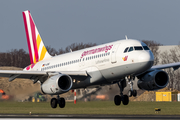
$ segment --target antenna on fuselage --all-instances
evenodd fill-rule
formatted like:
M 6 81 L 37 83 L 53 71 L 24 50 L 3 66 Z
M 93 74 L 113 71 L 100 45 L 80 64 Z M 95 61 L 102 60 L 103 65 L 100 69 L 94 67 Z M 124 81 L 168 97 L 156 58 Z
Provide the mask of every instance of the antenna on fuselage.
M 70 49 L 70 52 L 72 52 L 72 49 Z
M 127 35 L 125 35 L 126 40 L 128 40 Z

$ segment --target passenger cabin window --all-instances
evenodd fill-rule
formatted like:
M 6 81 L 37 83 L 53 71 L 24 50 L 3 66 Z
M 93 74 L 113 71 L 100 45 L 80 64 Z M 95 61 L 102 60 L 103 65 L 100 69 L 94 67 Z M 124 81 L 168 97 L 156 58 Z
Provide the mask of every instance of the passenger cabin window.
M 140 46 L 134 46 L 134 49 L 137 50 L 142 50 L 144 49 Z
M 127 47 L 124 51 L 124 53 L 127 52 L 129 47 Z
M 133 47 L 130 47 L 128 52 L 129 52 L 133 51 Z
M 143 46 L 144 50 L 150 50 L 147 46 Z

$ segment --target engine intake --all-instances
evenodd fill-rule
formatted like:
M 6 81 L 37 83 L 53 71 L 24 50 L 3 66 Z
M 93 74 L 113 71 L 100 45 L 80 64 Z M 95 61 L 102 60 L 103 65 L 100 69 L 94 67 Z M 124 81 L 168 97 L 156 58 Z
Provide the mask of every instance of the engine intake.
M 41 91 L 45 94 L 55 95 L 56 94 L 61 94 L 67 92 L 71 89 L 73 83 L 71 77 L 65 74 L 59 74 L 52 76 L 45 81 L 41 86 Z
M 138 86 L 140 89 L 149 90 L 156 90 L 161 89 L 167 86 L 169 79 L 168 75 L 165 71 L 159 70 L 154 70 L 156 71 L 152 71 L 141 76 L 139 81 L 138 82 Z

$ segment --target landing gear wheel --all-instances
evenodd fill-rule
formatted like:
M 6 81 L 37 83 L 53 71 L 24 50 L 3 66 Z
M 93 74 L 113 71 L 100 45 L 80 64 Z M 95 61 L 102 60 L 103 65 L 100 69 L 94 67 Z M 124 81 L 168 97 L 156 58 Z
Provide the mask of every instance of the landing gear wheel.
M 116 106 L 117 104 L 117 106 L 121 104 L 121 97 L 118 95 L 117 94 L 114 98 L 114 102 Z
M 133 90 L 133 96 L 136 97 L 137 95 L 137 91 L 135 90 Z
M 129 97 L 127 95 L 123 95 L 123 97 L 124 97 L 122 102 L 124 105 L 128 105 L 129 101 Z
M 60 108 L 64 108 L 65 106 L 65 99 L 64 98 L 60 98 L 59 105 Z
M 132 93 L 133 94 L 131 90 L 128 91 L 128 96 L 131 97 L 132 97 Z
M 52 108 L 56 108 L 57 106 L 57 99 L 56 98 L 52 98 L 51 101 L 51 106 Z

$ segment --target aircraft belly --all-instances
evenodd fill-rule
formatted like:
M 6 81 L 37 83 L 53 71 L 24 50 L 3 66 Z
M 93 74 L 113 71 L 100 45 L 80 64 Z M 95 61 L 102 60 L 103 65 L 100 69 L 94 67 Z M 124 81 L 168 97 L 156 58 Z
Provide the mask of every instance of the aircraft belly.
M 95 67 L 90 67 L 86 69 L 87 73 L 88 73 L 89 77 L 88 76 L 85 80 L 78 83 L 73 83 L 73 85 L 72 89 L 79 88 L 83 88 L 94 85 L 100 85 L 106 83 L 107 83 L 107 82 L 103 76 L 102 75 L 100 71 Z
M 134 75 L 144 72 L 151 67 L 152 63 L 151 61 L 147 62 L 143 62 L 130 64 L 115 66 L 117 67 L 113 67 L 106 69 L 101 70 L 101 72 L 105 79 L 109 82 L 119 79 L 123 78 L 128 75 Z

